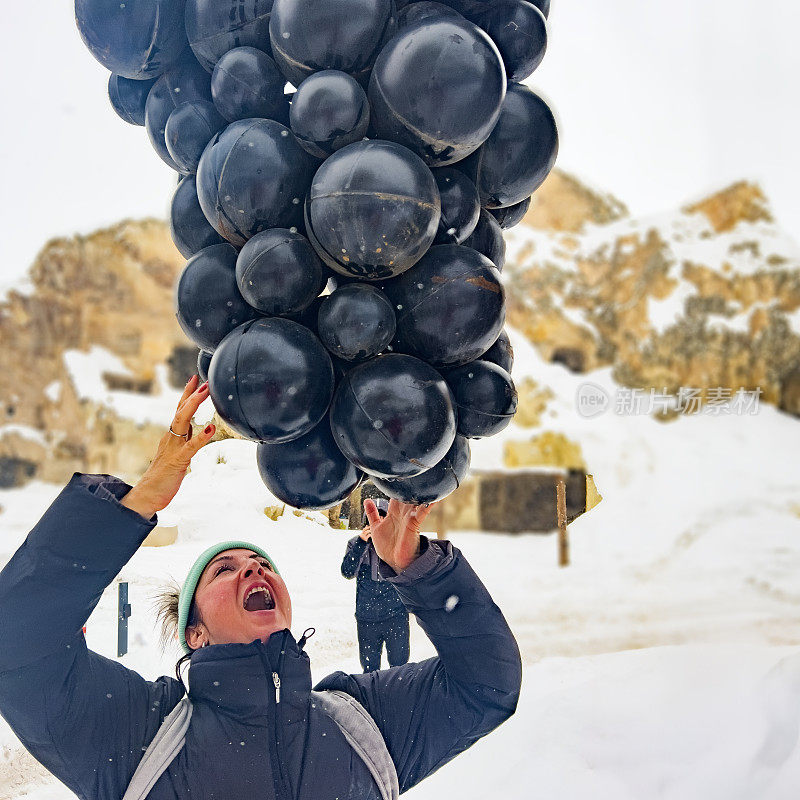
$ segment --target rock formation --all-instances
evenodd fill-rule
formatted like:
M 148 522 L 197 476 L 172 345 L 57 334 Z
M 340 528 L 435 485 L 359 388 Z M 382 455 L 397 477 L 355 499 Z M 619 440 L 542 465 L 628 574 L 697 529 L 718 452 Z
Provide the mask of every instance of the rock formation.
M 185 262 L 171 243 L 167 225 L 162 220 L 128 221 L 90 235 L 54 240 L 47 244 L 28 273 L 32 291 L 11 291 L 0 307 L 0 368 L 4 377 L 0 392 L 0 486 L 15 485 L 31 477 L 63 483 L 75 471 L 113 472 L 133 479 L 145 469 L 164 426 L 148 420 L 147 407 L 165 394 L 173 402 L 169 383 L 181 385 L 196 354 L 178 327 L 172 305 L 173 284 Z M 94 347 L 94 359 L 84 357 Z
M 730 392 L 762 390 L 761 399 L 800 415 L 800 250 L 774 223 L 760 187 L 743 181 L 674 213 L 641 220 L 630 218 L 621 203 L 591 192 L 569 177 L 557 174 L 537 193 L 537 202 L 522 224 L 510 232 L 506 275 L 510 323 L 525 333 L 547 359 L 561 363 L 577 373 L 612 365 L 615 378 L 624 386 L 678 393 L 681 387 L 700 388 L 703 397 L 718 387 Z M 564 203 L 575 213 L 558 213 Z

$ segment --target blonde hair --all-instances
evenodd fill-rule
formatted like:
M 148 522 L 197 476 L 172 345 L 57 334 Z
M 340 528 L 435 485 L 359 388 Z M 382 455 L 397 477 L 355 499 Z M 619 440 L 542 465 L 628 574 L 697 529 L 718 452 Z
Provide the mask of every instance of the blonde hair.
M 159 640 L 162 652 L 166 650 L 168 645 L 177 641 L 178 631 L 180 586 L 174 579 L 170 584 L 164 587 L 154 596 L 153 605 L 157 621 L 161 628 Z

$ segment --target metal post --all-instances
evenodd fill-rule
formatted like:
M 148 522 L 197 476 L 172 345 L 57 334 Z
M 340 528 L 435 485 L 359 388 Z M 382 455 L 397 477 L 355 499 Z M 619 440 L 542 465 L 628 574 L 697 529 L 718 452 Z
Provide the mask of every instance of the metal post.
M 123 657 L 128 651 L 128 619 L 132 613 L 131 606 L 128 602 L 128 582 L 119 582 L 118 587 L 118 636 L 117 657 Z
M 559 566 L 564 567 L 569 565 L 569 544 L 567 530 L 566 495 L 565 484 L 564 479 L 559 479 L 557 486 L 557 515 L 559 531 Z

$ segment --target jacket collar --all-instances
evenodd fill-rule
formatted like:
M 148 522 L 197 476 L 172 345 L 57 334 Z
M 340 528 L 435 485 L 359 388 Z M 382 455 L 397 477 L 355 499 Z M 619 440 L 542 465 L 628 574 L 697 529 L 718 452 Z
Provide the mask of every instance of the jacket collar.
M 247 644 L 214 645 L 197 650 L 192 654 L 189 675 L 189 696 L 193 703 L 205 703 L 222 713 L 252 724 L 266 724 L 274 712 L 276 695 L 273 672 L 280 676 L 280 705 L 305 707 L 309 699 L 311 688 L 310 662 L 306 653 L 301 651 L 290 632 L 285 630 L 272 634 L 266 643 L 257 640 Z

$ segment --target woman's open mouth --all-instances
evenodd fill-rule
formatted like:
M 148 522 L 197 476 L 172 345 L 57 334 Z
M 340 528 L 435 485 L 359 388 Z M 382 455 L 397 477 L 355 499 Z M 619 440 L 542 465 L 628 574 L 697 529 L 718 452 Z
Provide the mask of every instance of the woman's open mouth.
M 244 600 L 244 609 L 249 612 L 271 610 L 275 608 L 275 602 L 268 587 L 264 586 L 256 586 L 249 590 Z

